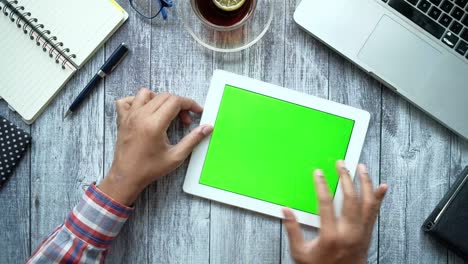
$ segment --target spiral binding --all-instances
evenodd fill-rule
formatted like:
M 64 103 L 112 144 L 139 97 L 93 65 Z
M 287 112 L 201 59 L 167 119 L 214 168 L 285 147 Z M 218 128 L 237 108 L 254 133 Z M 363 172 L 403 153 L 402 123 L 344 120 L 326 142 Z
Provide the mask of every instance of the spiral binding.
M 69 63 L 76 67 L 72 60 L 77 57 L 75 54 L 71 54 L 69 49 L 64 46 L 63 42 L 60 42 L 56 36 L 51 35 L 51 31 L 46 29 L 44 25 L 39 23 L 38 19 L 33 17 L 31 13 L 26 11 L 24 6 L 19 5 L 18 0 L 0 0 L 0 11 L 2 13 L 11 20 L 11 22 L 15 23 L 18 28 L 22 30 L 24 34 L 28 35 L 31 40 L 35 41 L 37 46 L 41 46 L 43 52 L 48 53 L 49 57 L 53 59 L 55 55 L 55 61 L 58 65 L 62 61 L 61 65 L 62 69 L 66 69 L 66 64 Z M 58 54 L 54 55 L 54 50 Z

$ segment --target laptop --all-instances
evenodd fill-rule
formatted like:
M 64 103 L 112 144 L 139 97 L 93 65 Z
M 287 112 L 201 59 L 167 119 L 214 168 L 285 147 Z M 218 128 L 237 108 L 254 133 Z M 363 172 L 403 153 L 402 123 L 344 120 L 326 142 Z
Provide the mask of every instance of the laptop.
M 468 0 L 303 0 L 296 9 L 294 19 L 300 26 L 324 43 L 350 60 L 389 87 L 393 89 L 456 133 L 468 140 Z

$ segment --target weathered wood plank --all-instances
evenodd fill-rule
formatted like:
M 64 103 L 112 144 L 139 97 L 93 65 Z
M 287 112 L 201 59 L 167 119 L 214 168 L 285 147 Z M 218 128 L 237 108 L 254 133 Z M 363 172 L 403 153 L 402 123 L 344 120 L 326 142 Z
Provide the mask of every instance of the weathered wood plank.
M 381 181 L 389 184 L 390 188 L 381 212 L 379 243 L 379 263 L 447 263 L 447 250 L 423 233 L 420 226 L 445 193 L 449 185 L 450 159 L 450 133 L 435 121 L 412 106 L 403 99 L 388 89 L 384 89 L 383 96 L 382 123 L 381 167 Z
M 103 86 L 102 84 L 82 108 L 70 118 L 63 120 L 64 114 L 72 102 L 103 63 L 103 53 L 101 49 L 84 68 L 80 70 L 48 107 L 46 110 L 32 126 L 32 135 L 34 139 L 31 155 L 31 245 L 34 250 L 39 244 L 55 227 L 63 222 L 66 216 L 79 200 L 83 192 L 83 184 L 95 181 L 102 177 L 103 151 Z
M 0 263 L 16 263 L 26 260 L 30 254 L 30 152 L 30 148 L 17 166 L 11 177 L 6 184 L 0 191 L 0 212 L 1 217 L 0 236 L 0 246 L 1 250 L 0 259 Z M 30 134 L 30 127 L 24 123 L 18 115 L 10 111 L 5 102 L 2 102 L 0 109 L 0 115 L 1 115 Z
M 30 129 L 3 105 L 0 109 L 1 114 L 32 133 L 33 146 L 0 194 L 0 200 L 10 202 L 1 204 L 0 262 L 13 263 L 26 259 L 30 253 L 55 226 L 61 223 L 82 194 L 82 185 L 100 178 L 106 173 L 111 163 L 116 136 L 114 100 L 135 93 L 140 86 L 149 86 L 158 91 L 167 91 L 194 98 L 200 103 L 204 102 L 213 68 L 220 68 L 246 75 L 304 92 L 366 109 L 372 113 L 373 118 L 361 160 L 369 165 L 375 184 L 380 180 L 390 184 L 390 191 L 382 209 L 379 234 L 374 234 L 368 261 L 372 263 L 446 263 L 464 263 L 460 259 L 431 239 L 420 232 L 420 225 L 447 190 L 457 171 L 468 164 L 468 142 L 452 134 L 389 90 L 381 91 L 373 80 L 335 54 L 329 56 L 329 50 L 298 28 L 291 19 L 298 0 L 279 1 L 273 26 L 261 42 L 247 51 L 228 55 L 211 53 L 198 46 L 175 20 L 166 22 L 156 19 L 152 26 L 135 16 L 125 0 L 118 0 L 130 13 L 130 20 L 108 44 L 105 52 L 101 51 L 72 81 Z M 277 219 L 211 202 L 181 193 L 186 170 L 186 164 L 162 181 L 152 186 L 137 202 L 135 214 L 124 229 L 109 256 L 109 263 L 279 263 L 291 263 L 286 235 Z M 127 42 L 134 52 L 115 73 L 99 89 L 77 115 L 68 120 L 62 121 L 64 111 L 109 54 L 122 41 Z M 177 141 L 190 130 L 175 122 L 170 131 L 171 139 Z M 317 236 L 315 229 L 307 229 L 306 236 L 310 238 Z
M 286 0 L 285 31 L 284 41 L 285 43 L 285 62 L 284 85 L 285 87 L 323 98 L 328 98 L 329 88 L 329 49 L 297 26 L 293 19 L 293 15 L 297 5 L 300 3 L 300 0 Z M 286 231 L 282 224 L 281 229 L 281 263 L 293 263 L 290 254 L 289 245 Z M 314 239 L 317 235 L 317 229 L 303 226 L 305 235 L 307 239 Z
M 180 168 L 162 180 L 150 187 L 148 201 L 149 210 L 148 243 L 148 259 L 150 263 L 209 263 L 209 216 L 210 210 L 209 201 L 187 195 L 183 192 L 182 187 L 188 163 L 186 161 Z M 194 42 L 184 30 L 181 24 L 172 14 L 168 21 L 155 20 L 152 27 L 151 50 L 151 87 L 158 92 L 170 92 L 182 96 L 190 97 L 203 105 L 211 76 L 212 62 L 211 53 L 207 52 Z M 172 142 L 178 141 L 189 132 L 189 128 L 184 126 L 177 120 L 170 128 L 168 133 Z M 192 128 L 199 124 L 193 124 Z
M 468 166 L 468 141 L 452 133 L 451 150 L 451 158 L 450 181 L 450 186 L 454 183 L 458 174 L 464 167 Z M 468 263 L 464 261 L 455 254 L 449 250 L 449 255 L 448 264 L 457 264 Z
M 105 116 L 104 133 L 104 173 L 107 173 L 112 163 L 114 151 L 115 143 L 117 139 L 117 126 L 116 122 L 117 114 L 115 108 L 115 101 L 121 98 L 134 95 L 140 87 L 150 87 L 150 57 L 151 35 L 151 25 L 149 20 L 143 19 L 130 8 L 128 1 L 120 0 L 119 2 L 123 8 L 127 10 L 129 14 L 129 19 L 127 22 L 106 45 L 106 54 L 108 58 L 115 48 L 123 42 L 126 43 L 130 50 L 128 57 L 123 61 L 121 66 L 110 76 L 106 79 L 105 86 L 105 105 L 104 112 Z M 148 215 L 147 194 L 146 190 L 135 204 L 135 210 L 132 216 L 124 227 L 114 243 L 107 260 L 108 263 L 148 263 L 147 253 Z
M 381 88 L 378 82 L 368 75 L 337 54 L 333 53 L 330 57 L 330 76 L 329 80 L 330 88 L 330 100 L 335 101 L 349 105 L 368 111 L 371 115 L 371 119 L 368 132 L 362 152 L 360 162 L 367 164 L 371 178 L 375 186 L 379 185 L 380 159 L 381 125 Z M 377 220 L 374 230 L 368 256 L 368 263 L 378 263 L 378 222 Z M 355 178 L 355 184 L 360 187 L 359 179 Z
M 210 263 L 280 263 L 280 248 L 281 234 L 280 221 L 274 218 L 217 203 L 212 201 L 211 206 L 210 251 Z M 259 43 L 247 50 L 239 53 L 229 54 L 216 53 L 214 57 L 215 61 L 214 68 L 221 69 L 258 79 L 282 86 L 284 83 L 283 79 L 284 71 L 284 26 L 285 4 L 284 0 L 275 0 L 275 8 L 274 19 L 270 29 Z

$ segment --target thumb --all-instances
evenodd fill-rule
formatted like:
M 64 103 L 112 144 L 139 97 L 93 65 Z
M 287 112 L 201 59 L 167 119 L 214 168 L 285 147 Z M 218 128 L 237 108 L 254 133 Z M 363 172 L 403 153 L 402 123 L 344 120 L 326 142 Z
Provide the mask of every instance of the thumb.
M 304 238 L 302 232 L 301 232 L 299 223 L 298 223 L 294 214 L 290 209 L 284 208 L 283 210 L 284 218 L 285 216 L 284 222 L 288 235 L 291 253 L 293 253 L 298 249 L 304 244 Z
M 188 157 L 193 150 L 203 139 L 211 134 L 214 128 L 210 125 L 202 125 L 197 128 L 190 133 L 181 140 L 174 148 L 176 155 L 179 155 L 178 159 L 183 160 Z

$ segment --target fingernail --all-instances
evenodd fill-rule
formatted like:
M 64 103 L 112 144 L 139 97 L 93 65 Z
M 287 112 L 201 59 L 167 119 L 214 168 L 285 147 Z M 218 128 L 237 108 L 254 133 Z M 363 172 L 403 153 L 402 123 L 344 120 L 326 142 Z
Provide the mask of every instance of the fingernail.
M 206 136 L 207 136 L 213 132 L 213 127 L 208 125 L 206 127 L 205 125 L 202 129 L 202 134 Z
M 366 166 L 363 164 L 359 164 L 358 168 L 360 169 L 362 173 L 368 174 L 368 170 L 367 166 Z
M 363 172 L 365 174 L 369 174 L 369 172 L 367 168 L 368 167 L 364 167 Z
M 324 174 L 322 170 L 321 169 L 317 169 L 314 171 L 314 175 L 315 175 L 322 178 L 324 177 Z
M 346 168 L 345 162 L 343 160 L 339 160 L 338 162 L 337 160 L 337 163 L 340 168 Z
M 339 170 L 341 175 L 344 174 L 348 173 L 348 174 L 350 173 L 348 169 L 347 169 L 344 161 L 340 160 L 337 162 L 338 168 Z
M 285 220 L 293 220 L 295 219 L 294 216 L 290 210 L 291 209 L 284 208 L 282 209 L 283 215 Z

